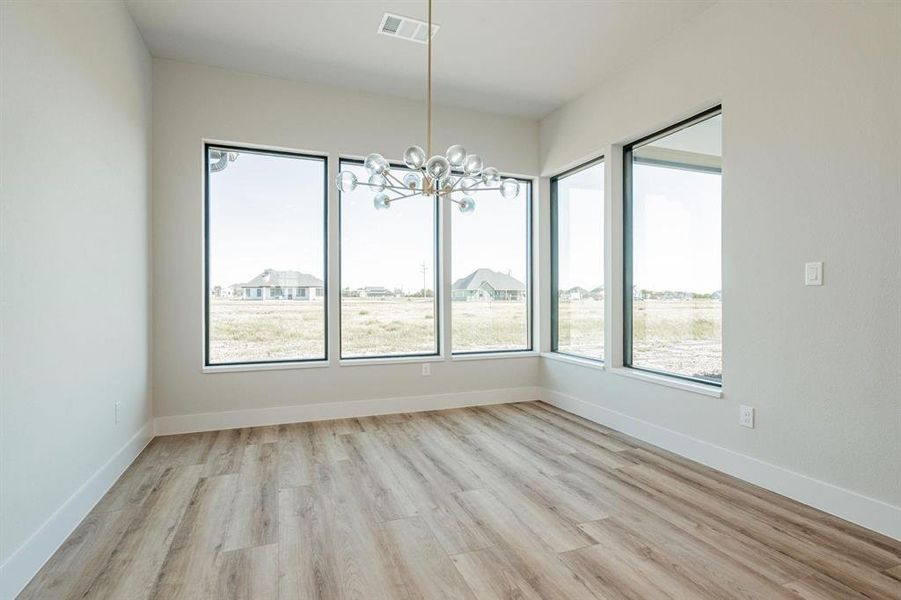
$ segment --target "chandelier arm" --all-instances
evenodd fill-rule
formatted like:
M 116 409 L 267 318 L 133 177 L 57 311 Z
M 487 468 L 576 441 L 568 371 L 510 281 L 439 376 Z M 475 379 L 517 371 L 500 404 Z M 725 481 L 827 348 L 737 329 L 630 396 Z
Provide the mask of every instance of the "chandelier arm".
M 390 171 L 386 171 L 385 174 L 388 178 L 392 180 L 405 189 L 411 189 L 404 185 L 402 181 L 395 176 Z
M 388 203 L 394 202 L 394 201 L 408 198 L 421 194 L 421 191 L 416 191 L 416 192 L 405 194 L 398 195 L 397 197 L 391 198 L 388 199 Z
M 404 186 L 386 185 L 374 184 L 367 182 L 360 181 L 356 184 L 359 186 L 364 186 L 372 188 L 381 188 L 395 190 L 402 190 L 406 192 L 410 190 L 410 188 Z

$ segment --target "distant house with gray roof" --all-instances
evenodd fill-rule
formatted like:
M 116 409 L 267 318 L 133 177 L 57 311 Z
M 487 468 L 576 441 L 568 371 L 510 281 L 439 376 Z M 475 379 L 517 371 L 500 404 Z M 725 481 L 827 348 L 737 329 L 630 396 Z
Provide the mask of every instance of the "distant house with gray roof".
M 467 276 L 457 280 L 452 285 L 452 299 L 464 301 L 516 301 L 523 300 L 526 295 L 526 288 L 525 284 L 508 274 L 501 273 L 485 268 L 480 268 Z
M 324 284 L 322 280 L 311 275 L 296 271 L 278 271 L 271 269 L 266 270 L 248 282 L 240 285 L 242 291 L 241 298 L 245 300 L 273 300 L 277 299 L 296 300 L 312 300 L 324 297 Z

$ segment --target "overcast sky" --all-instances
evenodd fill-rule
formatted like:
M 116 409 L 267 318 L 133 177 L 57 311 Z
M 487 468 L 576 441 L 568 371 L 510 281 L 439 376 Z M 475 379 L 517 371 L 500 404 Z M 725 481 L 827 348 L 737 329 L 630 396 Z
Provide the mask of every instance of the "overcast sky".
M 243 153 L 224 170 L 210 175 L 211 284 L 224 286 L 248 281 L 266 269 L 297 270 L 323 279 L 323 161 Z M 634 169 L 635 201 L 635 284 L 644 289 L 710 292 L 720 289 L 720 175 L 638 165 Z M 383 286 L 413 292 L 423 287 L 422 264 L 426 264 L 426 285 L 434 286 L 433 255 L 435 227 L 432 203 L 419 196 L 396 202 L 387 210 L 375 210 L 372 204 L 373 191 L 362 186 L 342 198 L 342 287 Z M 475 193 L 476 211 L 465 215 L 452 208 L 453 281 L 483 267 L 510 274 L 524 282 L 527 268 L 526 195 L 524 186 L 518 199 L 508 201 L 495 192 Z M 561 217 L 560 284 L 563 289 L 577 285 L 591 289 L 603 283 L 603 165 L 596 165 L 560 182 L 559 194 Z M 363 179 L 362 166 L 344 165 Z

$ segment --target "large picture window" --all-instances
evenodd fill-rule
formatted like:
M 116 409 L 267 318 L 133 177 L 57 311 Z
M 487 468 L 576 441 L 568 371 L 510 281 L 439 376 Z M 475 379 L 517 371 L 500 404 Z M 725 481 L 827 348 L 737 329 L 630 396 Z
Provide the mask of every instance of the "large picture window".
M 206 365 L 222 365 L 322 360 L 326 358 L 326 265 L 325 240 L 326 218 L 326 158 L 298 154 L 214 145 L 206 145 L 205 261 Z
M 451 293 L 452 351 L 456 354 L 531 350 L 531 298 L 531 259 L 530 255 L 531 225 L 531 181 L 520 180 L 521 192 L 514 200 L 505 199 L 499 192 L 483 192 L 476 195 L 477 206 L 474 213 L 464 214 L 452 207 L 452 280 Z
M 553 178 L 551 182 L 552 246 L 552 306 L 551 317 L 552 351 L 597 360 L 604 360 L 604 309 L 605 303 L 604 272 L 604 162 L 600 159 Z
M 435 197 L 414 196 L 391 204 L 389 209 L 377 210 L 373 203 L 374 190 L 362 185 L 352 192 L 340 194 L 341 358 L 363 358 L 438 355 L 437 256 L 438 203 Z M 369 176 L 361 163 L 353 161 L 341 161 L 340 170 L 353 172 L 359 180 L 366 181 Z M 409 171 L 401 167 L 394 166 L 391 171 L 400 179 Z
M 624 328 L 625 332 L 624 363 L 629 367 L 668 374 L 717 385 L 722 383 L 721 178 L 721 112 L 717 108 L 624 148 L 624 284 Z

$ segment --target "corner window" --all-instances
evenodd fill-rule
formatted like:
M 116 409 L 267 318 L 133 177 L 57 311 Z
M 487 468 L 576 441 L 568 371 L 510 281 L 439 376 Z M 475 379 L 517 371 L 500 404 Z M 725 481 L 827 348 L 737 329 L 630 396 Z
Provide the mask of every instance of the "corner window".
M 452 312 L 452 345 L 454 354 L 531 350 L 531 181 L 520 180 L 521 192 L 514 200 L 505 199 L 499 192 L 481 192 L 475 196 L 477 205 L 474 213 L 464 214 L 452 205 L 452 281 L 451 290 Z
M 205 262 L 206 366 L 322 360 L 326 358 L 326 256 L 325 241 L 326 219 L 326 158 L 299 154 L 207 144 L 205 155 Z M 285 290 L 304 290 L 290 295 Z
M 340 219 L 341 359 L 437 355 L 439 351 L 437 285 L 438 202 L 436 197 L 415 196 L 391 203 L 389 208 L 376 209 L 373 202 L 374 190 L 363 185 L 352 192 L 340 194 Z M 344 160 L 340 164 L 340 171 L 351 171 L 361 180 L 368 180 L 368 175 L 361 162 Z M 392 166 L 392 172 L 400 179 L 410 171 L 402 167 Z
M 552 351 L 600 361 L 604 359 L 604 309 L 605 305 L 604 270 L 604 176 L 604 163 L 602 158 L 551 179 L 551 280 L 552 294 L 551 317 Z
M 624 364 L 629 367 L 666 374 L 716 385 L 722 382 L 721 155 L 721 110 L 716 108 L 624 148 Z

